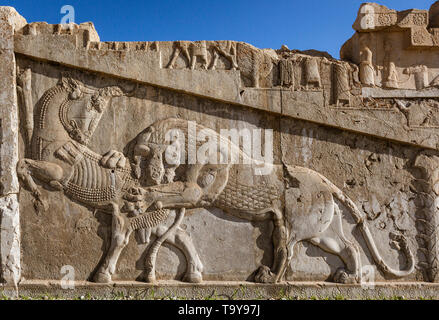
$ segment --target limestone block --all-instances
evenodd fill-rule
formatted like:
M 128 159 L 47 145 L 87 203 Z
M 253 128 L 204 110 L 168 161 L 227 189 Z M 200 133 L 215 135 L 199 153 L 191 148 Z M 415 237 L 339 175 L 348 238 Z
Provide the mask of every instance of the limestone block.
M 1 278 L 9 284 L 16 285 L 19 283 L 21 274 L 21 250 L 20 245 L 21 237 L 20 232 L 19 209 L 17 194 L 13 194 L 0 198 L 1 229 L 0 238 L 1 253 L 2 271 Z
M 16 87 L 16 68 L 14 48 L 14 31 L 23 27 L 26 23 L 25 19 L 18 14 L 13 7 L 0 7 L 0 72 L 2 75 L 0 82 L 0 135 L 0 196 L 1 224 L 0 245 L 2 250 L 1 259 L 1 276 L 6 283 L 16 285 L 20 279 L 20 238 L 19 211 L 17 195 L 19 191 L 19 186 L 16 172 L 16 168 L 18 160 L 18 131 L 19 131 L 17 98 Z

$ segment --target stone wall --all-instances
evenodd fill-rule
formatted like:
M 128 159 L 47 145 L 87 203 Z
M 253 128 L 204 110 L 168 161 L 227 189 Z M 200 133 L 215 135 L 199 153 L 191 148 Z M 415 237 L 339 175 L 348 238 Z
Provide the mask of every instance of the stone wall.
M 1 277 L 7 285 L 65 279 L 66 266 L 75 272 L 71 280 L 98 282 L 178 280 L 184 282 L 218 281 L 275 283 L 317 281 L 357 284 L 368 282 L 437 282 L 438 276 L 437 228 L 439 101 L 436 31 L 434 24 L 435 3 L 430 12 L 419 10 L 397 12 L 375 4 L 362 5 L 354 27 L 356 34 L 341 48 L 342 61 L 317 51 L 259 49 L 245 43 L 232 41 L 101 42 L 93 24 L 50 25 L 45 23 L 28 23 L 11 7 L 0 7 L 2 90 L 0 114 L 1 150 Z M 234 162 L 229 158 L 231 150 L 237 157 Z

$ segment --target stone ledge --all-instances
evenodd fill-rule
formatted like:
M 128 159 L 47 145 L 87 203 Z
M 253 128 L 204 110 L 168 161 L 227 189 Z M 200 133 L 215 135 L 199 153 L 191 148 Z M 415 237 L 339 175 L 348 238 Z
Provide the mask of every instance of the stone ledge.
M 355 300 L 360 299 L 387 299 L 397 297 L 403 297 L 404 299 L 439 298 L 439 283 L 411 282 L 377 282 L 374 289 L 365 289 L 358 285 L 346 285 L 324 282 L 287 282 L 280 284 L 260 284 L 248 282 L 211 282 L 207 281 L 201 284 L 192 284 L 175 281 L 164 281 L 153 284 L 131 281 L 120 281 L 109 284 L 101 284 L 84 281 L 75 281 L 75 289 L 62 289 L 60 280 L 26 280 L 19 283 L 17 295 L 37 298 L 45 295 L 67 299 L 78 298 L 82 296 L 101 298 L 130 297 L 132 299 L 159 299 L 168 298 L 191 299 L 203 299 L 207 298 L 218 299 L 307 299 L 313 298 L 321 299 L 342 298 Z M 1 289 L 6 296 L 14 297 L 17 293 L 15 289 L 9 286 L 5 286 Z
M 364 98 L 400 98 L 402 99 L 407 98 L 416 99 L 435 98 L 439 98 L 439 89 L 435 88 L 430 88 L 422 90 L 406 90 L 402 89 L 396 90 L 388 90 L 377 88 L 366 87 L 362 89 L 362 94 Z

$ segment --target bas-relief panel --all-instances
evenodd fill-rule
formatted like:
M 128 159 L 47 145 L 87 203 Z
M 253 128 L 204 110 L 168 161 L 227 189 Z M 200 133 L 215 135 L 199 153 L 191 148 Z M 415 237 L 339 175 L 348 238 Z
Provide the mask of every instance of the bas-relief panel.
M 239 77 L 238 96 L 214 98 L 200 95 L 204 82 L 193 95 L 186 89 L 150 85 L 118 77 L 62 66 L 17 55 L 17 87 L 20 121 L 18 176 L 22 184 L 19 196 L 21 215 L 22 274 L 25 279 L 59 279 L 62 266 L 73 265 L 76 278 L 106 283 L 116 280 L 138 280 L 150 282 L 172 279 L 195 283 L 209 280 L 278 283 L 285 281 L 331 281 L 341 283 L 361 283 L 365 270 L 373 270 L 375 280 L 402 281 L 437 281 L 439 266 L 437 260 L 438 182 L 436 132 L 439 125 L 436 56 L 438 34 L 433 22 L 436 3 L 430 11 L 414 10 L 399 12 L 374 4 L 364 4 L 353 27 L 357 32 L 341 49 L 342 62 L 322 52 L 289 50 L 285 45 L 280 50 L 258 49 L 248 44 L 234 41 L 100 42 L 92 25 L 75 26 L 66 30 L 42 23 L 30 23 L 18 33 L 19 41 L 37 37 L 77 38 L 72 50 L 92 56 L 112 52 L 140 57 L 158 75 L 198 72 L 199 79 L 209 79 L 217 71 Z M 215 162 L 210 159 L 229 159 L 230 153 L 237 155 L 237 161 Z
M 255 280 L 264 282 L 279 281 L 286 271 L 286 279 L 303 280 L 332 279 L 343 282 L 359 282 L 360 263 L 370 262 L 371 256 L 364 253 L 368 248 L 360 233 L 352 235 L 351 227 L 362 219 L 358 214 L 346 219 L 346 211 L 362 209 L 368 214 L 381 215 L 379 193 L 359 191 L 361 197 L 352 202 L 323 176 L 311 170 L 290 165 L 294 163 L 307 168 L 314 168 L 328 177 L 332 174 L 336 185 L 354 187 L 356 180 L 336 181 L 340 176 L 352 174 L 351 155 L 340 166 L 340 152 L 327 153 L 334 135 L 302 122 L 269 117 L 254 111 L 237 109 L 229 105 L 209 101 L 148 86 L 138 86 L 113 80 L 22 60 L 18 63 L 23 68 L 32 67 L 32 83 L 40 83 L 32 91 L 32 101 L 57 85 L 59 77 L 75 74 L 74 86 L 65 88 L 70 99 L 77 89 L 89 97 L 75 107 L 87 110 L 90 101 L 98 101 L 100 122 L 90 139 L 87 149 L 79 149 L 87 143 L 76 135 L 69 139 L 83 142 L 67 149 L 61 143 L 61 148 L 76 157 L 82 152 L 98 158 L 109 150 L 121 150 L 108 154 L 106 166 L 113 160 L 112 170 L 129 168 L 128 163 L 135 163 L 130 153 L 145 142 L 139 132 L 156 124 L 162 130 L 186 125 L 187 119 L 217 130 L 224 128 L 274 128 L 274 176 L 262 179 L 262 183 L 281 187 L 267 198 L 247 189 L 258 189 L 254 185 L 244 186 L 236 181 L 232 183 L 234 168 L 216 166 L 214 178 L 198 171 L 197 186 L 189 186 L 189 193 L 197 193 L 196 189 L 205 183 L 214 185 L 224 168 L 230 175 L 212 198 L 197 204 L 198 199 L 185 199 L 187 190 L 180 191 L 179 174 L 156 190 L 158 198 L 151 202 L 163 202 L 161 192 L 167 194 L 169 188 L 183 197 L 164 205 L 179 207 L 184 213 L 159 208 L 143 215 L 149 215 L 154 222 L 146 221 L 129 231 L 134 231 L 124 251 L 120 251 L 119 263 L 116 268 L 117 258 L 108 262 L 105 253 L 114 250 L 112 242 L 115 223 L 107 213 L 106 198 L 100 199 L 100 194 L 90 197 L 72 192 L 67 185 L 74 178 L 77 184 L 81 180 L 73 174 L 67 182 L 59 181 L 70 199 L 55 191 L 58 185 L 49 181 L 40 198 L 22 191 L 23 250 L 31 252 L 24 257 L 24 275 L 30 278 L 52 278 L 66 263 L 74 266 L 80 278 L 107 282 L 111 274 L 116 279 L 140 279 L 155 281 L 153 260 L 147 261 L 155 243 L 170 242 L 157 258 L 158 275 L 163 279 L 176 277 L 195 282 L 206 280 Z M 22 164 L 38 177 L 50 174 L 51 169 L 45 160 L 43 168 L 32 160 Z M 393 159 L 371 153 L 362 164 L 368 170 L 376 163 L 392 163 Z M 386 222 L 381 222 L 379 229 L 373 225 L 372 233 L 380 245 L 389 235 L 393 228 L 384 231 Z M 317 229 L 307 228 L 308 218 L 312 219 L 315 204 L 326 216 L 326 221 L 316 220 Z M 304 197 L 304 206 L 295 206 L 311 215 L 297 220 L 293 214 L 304 214 L 293 209 L 289 197 L 299 200 Z M 400 233 L 394 240 L 402 245 L 402 250 L 410 257 L 413 244 Z M 400 257 L 387 247 L 378 245 L 390 263 L 398 265 Z M 329 229 L 344 240 L 340 244 L 327 237 L 319 238 L 320 233 Z M 404 207 L 397 201 L 410 201 L 390 198 L 383 206 Z M 360 158 L 368 144 L 364 141 L 355 154 Z M 26 138 L 26 130 L 21 131 L 22 155 Z M 319 156 L 315 155 L 314 144 L 322 144 Z M 110 101 L 105 99 L 108 90 L 116 92 Z M 142 189 L 134 194 L 144 202 Z M 33 197 L 49 204 L 47 210 Z M 97 265 L 107 264 L 108 270 L 96 269 Z M 92 170 L 105 170 L 100 162 Z M 341 198 L 340 209 L 332 194 Z M 130 209 L 132 217 L 143 214 Z M 277 270 L 269 270 L 273 259 Z M 271 211 L 279 212 L 281 223 Z M 323 199 L 314 204 L 313 196 Z M 287 243 L 293 247 L 283 251 Z M 321 165 L 313 165 L 309 160 L 316 161 Z M 396 160 L 403 166 L 404 158 Z M 238 212 L 228 216 L 228 210 Z M 215 206 L 216 210 L 201 208 Z M 148 146 L 148 153 L 156 150 Z M 350 241 L 360 242 L 359 247 Z M 302 241 L 312 244 L 303 246 Z M 144 150 L 139 147 L 141 157 Z M 345 262 L 349 269 L 343 269 Z M 348 143 L 340 140 L 340 145 Z M 282 180 L 291 180 L 284 184 Z

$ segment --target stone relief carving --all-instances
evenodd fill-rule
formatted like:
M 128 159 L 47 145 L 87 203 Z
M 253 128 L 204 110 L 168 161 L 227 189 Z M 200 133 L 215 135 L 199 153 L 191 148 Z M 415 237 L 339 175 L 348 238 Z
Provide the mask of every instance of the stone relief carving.
M 357 31 L 353 37 L 345 43 L 341 50 L 341 59 L 357 63 L 360 67 L 360 77 L 363 85 L 381 88 L 387 90 L 401 89 L 408 90 L 421 90 L 433 86 L 429 80 L 438 77 L 439 69 L 434 62 L 438 53 L 437 28 L 428 28 L 429 24 L 434 24 L 432 16 L 430 20 L 427 10 L 410 10 L 398 12 L 373 3 L 367 3 L 362 5 L 353 27 Z M 424 53 L 425 47 L 431 50 L 424 59 L 419 59 Z M 418 65 L 421 60 L 430 62 L 425 65 Z
M 298 52 L 285 47 L 275 52 L 280 59 L 277 63 L 277 73 L 273 72 L 278 77 L 278 82 L 273 82 L 283 90 L 290 90 L 296 92 L 303 92 L 312 95 L 321 92 L 324 97 L 324 104 L 333 108 L 353 108 L 358 107 L 361 103 L 361 99 L 358 92 L 361 90 L 360 73 L 362 72 L 357 65 L 343 61 L 338 61 L 326 54 L 321 52 Z M 306 99 L 313 100 L 312 96 L 302 95 Z
M 87 144 L 111 98 L 126 94 L 118 87 L 107 87 L 97 90 L 88 88 L 78 81 L 71 78 L 63 77 L 58 85 L 47 91 L 40 100 L 36 112 L 36 121 L 32 136 L 32 159 L 21 159 L 17 166 L 17 173 L 26 188 L 30 190 L 35 198 L 35 205 L 37 210 L 48 210 L 48 204 L 42 195 L 34 179 L 47 184 L 55 190 L 62 191 L 70 198 L 93 208 L 111 212 L 113 219 L 111 245 L 108 253 L 95 277 L 97 282 L 106 282 L 110 280 L 123 246 L 127 242 L 131 232 L 140 229 L 153 227 L 166 219 L 169 214 L 169 210 L 159 210 L 129 218 L 125 214 L 121 214 L 121 195 L 128 190 L 137 186 L 135 178 L 133 179 L 125 158 L 120 152 L 111 151 L 102 157 L 87 148 Z M 84 101 L 84 95 L 89 97 Z
M 424 99 L 420 100 L 412 99 L 409 100 L 395 99 L 395 105 L 404 115 L 407 121 L 407 126 L 411 128 L 439 128 L 438 110 L 439 104 L 437 100 L 433 99 Z
M 340 106 L 349 106 L 351 102 L 351 84 L 350 69 L 346 65 L 340 64 L 334 64 L 334 87 L 335 105 L 339 107 Z
M 341 214 L 334 197 L 349 209 L 364 236 L 375 261 L 385 273 L 400 277 L 408 276 L 414 269 L 414 258 L 403 235 L 392 235 L 407 258 L 408 268 L 402 271 L 392 269 L 383 262 L 361 212 L 343 192 L 321 175 L 309 169 L 290 166 L 274 165 L 271 174 L 262 178 L 262 185 L 249 185 L 240 181 L 238 175 L 253 177 L 257 162 L 232 143 L 214 131 L 197 124 L 197 129 L 207 131 L 210 137 L 227 143 L 249 165 L 221 164 L 186 164 L 182 176 L 177 176 L 176 172 L 182 165 L 180 155 L 183 147 L 189 145 L 188 140 L 175 145 L 172 156 L 175 161 L 169 166 L 169 132 L 176 132 L 188 136 L 189 121 L 174 119 L 161 120 L 146 129 L 137 137 L 130 162 L 121 152 L 111 151 L 102 157 L 86 147 L 111 98 L 126 95 L 119 87 L 107 87 L 100 89 L 90 89 L 75 79 L 63 77 L 58 84 L 43 95 L 36 110 L 36 122 L 32 136 L 33 146 L 32 159 L 27 158 L 19 161 L 17 172 L 26 189 L 32 192 L 37 210 L 48 210 L 48 205 L 43 198 L 35 181 L 43 182 L 81 204 L 110 213 L 113 217 L 110 249 L 94 277 L 96 282 L 109 282 L 116 269 L 117 261 L 132 232 L 138 230 L 147 230 L 143 240 L 148 243 L 153 227 L 157 238 L 149 250 L 146 261 L 147 274 L 146 280 L 155 281 L 155 263 L 158 249 L 166 241 L 182 249 L 188 261 L 186 281 L 201 282 L 203 266 L 189 235 L 179 227 L 187 209 L 217 207 L 232 215 L 252 221 L 272 220 L 274 225 L 273 235 L 274 257 L 272 268 L 262 266 L 255 275 L 255 281 L 273 283 L 282 281 L 288 262 L 293 256 L 295 244 L 302 241 L 308 241 L 328 252 L 339 256 L 347 266 L 334 275 L 335 281 L 345 283 L 358 283 L 360 279 L 359 249 L 345 237 L 341 225 Z M 174 223 L 167 229 L 161 225 L 170 216 L 170 210 L 178 210 Z M 221 159 L 227 159 L 229 153 L 223 148 L 218 151 Z M 280 177 L 285 175 L 289 181 L 286 186 Z
M 275 255 L 272 270 L 263 265 L 254 278 L 258 282 L 281 282 L 288 261 L 293 258 L 295 245 L 302 241 L 308 241 L 328 252 L 339 256 L 346 265 L 346 269 L 340 269 L 334 276 L 335 282 L 348 283 L 358 283 L 361 277 L 360 272 L 359 249 L 344 236 L 341 226 L 341 213 L 334 199 L 336 198 L 349 208 L 365 238 L 376 262 L 384 272 L 397 277 L 407 276 L 414 271 L 414 258 L 408 247 L 406 239 L 401 235 L 392 235 L 408 259 L 408 266 L 406 271 L 394 270 L 383 262 L 361 212 L 356 206 L 342 191 L 321 175 L 309 169 L 291 166 L 274 166 L 272 175 L 264 178 L 265 184 L 261 187 L 248 185 L 238 182 L 237 173 L 246 175 L 246 171 L 251 171 L 253 166 L 229 165 L 188 165 L 182 180 L 177 182 L 167 179 L 168 183 L 138 190 L 135 195 L 128 197 L 134 201 L 147 201 L 148 205 L 157 201 L 161 207 L 183 207 L 187 209 L 199 207 L 218 207 L 231 214 L 248 220 L 274 219 L 273 241 Z M 170 130 L 187 131 L 188 125 L 186 120 L 168 119 L 154 124 L 138 136 L 134 150 L 135 157 L 140 155 L 144 159 L 136 161 L 138 167 L 142 161 L 146 162 L 144 170 L 136 170 L 146 175 L 145 180 L 154 180 L 158 185 L 166 174 L 163 157 L 169 143 L 164 139 Z M 283 182 L 279 180 L 280 173 L 287 175 L 288 184 L 280 188 Z M 225 139 L 214 132 L 210 134 L 219 140 Z M 240 151 L 242 158 L 247 156 Z M 199 129 L 206 129 L 198 125 Z M 285 246 L 288 252 L 287 259 Z
M 360 79 L 362 84 L 366 86 L 374 86 L 375 84 L 375 68 L 373 64 L 373 54 L 369 47 L 368 48 L 367 44 L 364 39 L 361 43 L 362 48 L 360 52 Z
M 417 90 L 421 90 L 425 88 L 429 87 L 428 68 L 424 65 L 420 65 L 422 66 L 413 66 L 405 69 L 404 72 L 405 73 L 409 75 L 413 75 L 414 77 L 416 88 Z
M 311 58 L 305 60 L 305 70 L 307 87 L 312 86 L 318 88 L 322 87 L 321 86 L 321 81 L 319 68 L 318 64 L 317 59 Z
M 213 56 L 214 54 L 213 60 L 211 64 L 211 68 L 213 71 L 216 67 L 219 56 L 223 56 L 225 58 L 230 62 L 232 71 L 233 70 L 235 70 L 239 68 L 237 61 L 237 43 L 233 41 L 225 41 L 225 45 L 224 46 L 220 43 L 222 42 L 217 42 L 213 47 Z
M 384 52 L 385 50 L 384 63 L 385 67 L 383 87 L 393 89 L 398 89 L 399 87 L 399 77 L 397 72 L 395 63 L 392 58 L 392 44 L 391 39 L 388 39 L 384 40 Z
M 295 82 L 294 71 L 294 65 L 291 59 L 284 59 L 279 62 L 279 69 L 280 85 L 283 87 L 288 87 L 286 88 L 294 87 Z
M 324 52 L 291 50 L 284 46 L 280 50 L 258 49 L 248 44 L 232 41 L 100 42 L 92 25 L 53 26 L 42 23 L 28 24 L 17 32 L 18 51 L 17 86 L 21 129 L 20 160 L 16 168 L 22 187 L 26 190 L 23 202 L 26 210 L 34 205 L 37 213 L 51 212 L 56 205 L 46 199 L 47 191 L 70 204 L 105 214 L 111 218 L 111 236 L 101 236 L 103 257 L 93 273 L 93 281 L 107 283 L 119 279 L 118 268 L 144 269 L 144 280 L 152 283 L 163 277 L 159 269 L 165 259 L 187 260 L 182 281 L 193 283 L 209 280 L 211 263 L 203 250 L 211 250 L 211 245 L 204 245 L 203 218 L 190 220 L 193 215 L 206 216 L 220 211 L 215 219 L 245 224 L 249 229 L 261 224 L 267 229 L 249 232 L 251 240 L 236 240 L 233 247 L 255 246 L 255 262 L 238 277 L 261 283 L 278 283 L 295 277 L 292 265 L 308 255 L 327 263 L 329 278 L 335 282 L 353 284 L 361 282 L 363 264 L 369 259 L 379 267 L 385 280 L 397 278 L 420 279 L 438 282 L 436 163 L 438 159 L 434 151 L 424 152 L 422 148 L 437 149 L 436 134 L 439 124 L 439 69 L 436 65 L 439 39 L 434 16 L 418 10 L 396 12 L 381 6 L 362 6 L 354 28 L 358 32 L 342 48 L 342 60 L 336 60 Z M 68 39 L 81 54 L 105 57 L 114 64 L 113 56 L 128 54 L 134 61 L 137 56 L 159 75 L 171 75 L 179 79 L 213 79 L 213 73 L 234 84 L 225 91 L 225 96 L 215 95 L 210 88 L 192 92 L 188 83 L 174 88 L 136 72 L 132 77 L 88 69 L 90 81 L 67 75 L 61 77 L 57 85 L 43 93 L 62 70 L 71 70 L 72 64 L 56 61 L 50 72 L 32 71 L 38 61 L 52 61 L 44 57 L 27 55 L 23 43 L 41 36 Z M 257 160 L 238 144 L 210 127 L 237 123 L 258 128 L 275 123 L 281 142 L 275 165 Z M 190 163 L 190 123 L 194 123 L 197 131 L 204 131 L 210 139 L 224 142 L 248 163 Z M 100 129 L 110 127 L 109 105 L 127 102 L 134 111 L 125 118 L 119 113 L 110 114 L 120 121 L 141 116 L 134 129 L 117 135 L 117 150 L 100 149 Z M 344 134 L 347 129 L 352 136 L 348 146 L 353 155 L 337 154 L 325 168 L 326 155 L 314 155 L 313 140 L 320 140 L 324 146 L 346 144 L 335 136 Z M 389 177 L 395 168 L 411 175 L 389 183 L 398 186 L 383 197 L 376 196 L 384 161 L 389 163 Z M 71 224 L 82 234 L 96 233 L 96 224 L 108 224 L 108 220 L 82 216 Z M 299 125 L 305 128 L 291 134 L 301 149 L 285 152 L 285 127 Z M 361 134 L 383 139 L 383 155 L 361 141 Z M 137 96 L 119 86 L 121 77 L 145 86 Z M 333 135 L 308 130 L 311 121 L 341 131 Z M 351 160 L 357 157 L 366 177 L 360 182 Z M 277 118 L 267 120 L 267 114 L 292 121 L 278 129 Z M 221 149 L 212 152 L 218 159 L 228 158 L 230 150 Z M 400 143 L 401 153 L 386 149 L 389 143 Z M 270 167 L 271 173 L 257 176 L 254 169 Z M 300 167 L 285 163 L 295 163 L 296 152 L 303 161 Z M 245 113 L 236 113 L 235 104 L 245 106 Z M 385 249 L 388 237 L 397 250 Z M 129 243 L 135 232 L 137 243 Z M 204 145 L 196 140 L 196 150 Z M 121 277 L 131 279 L 134 272 Z M 300 279 L 314 277 L 305 273 Z M 187 120 L 193 118 L 203 125 Z
M 216 69 L 217 63 L 219 56 L 226 58 L 229 62 L 232 70 L 238 69 L 238 65 L 236 59 L 236 42 L 230 41 L 225 41 L 224 47 L 221 42 L 201 41 L 197 42 L 185 41 L 175 41 L 173 52 L 167 67 L 167 68 L 171 69 L 175 68 L 176 61 L 181 55 L 186 61 L 186 67 L 194 70 L 198 61 L 201 61 L 201 68 L 207 70 L 207 69 L 214 70 Z

